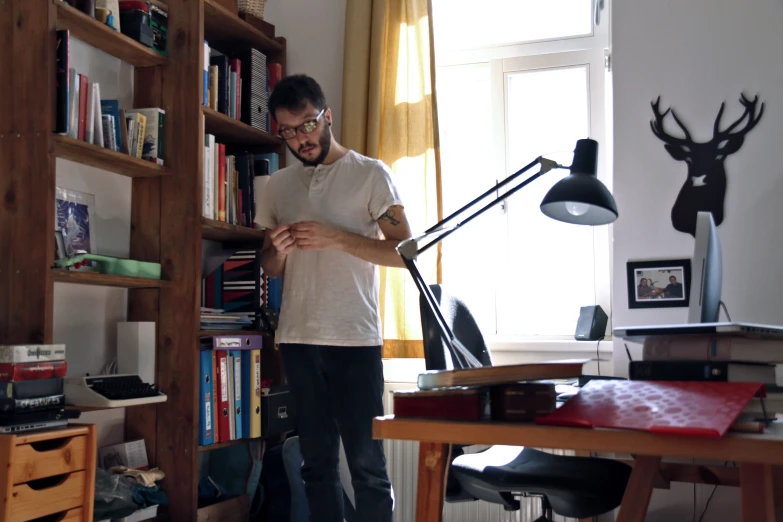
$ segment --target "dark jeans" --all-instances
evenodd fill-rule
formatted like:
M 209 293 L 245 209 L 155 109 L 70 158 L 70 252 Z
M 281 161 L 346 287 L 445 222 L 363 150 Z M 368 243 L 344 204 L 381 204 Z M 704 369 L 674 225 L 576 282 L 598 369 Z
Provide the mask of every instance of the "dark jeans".
M 372 418 L 383 415 L 382 399 L 384 382 L 380 346 L 366 347 L 353 347 L 282 344 L 281 350 L 287 378 L 295 397 L 300 448 L 303 458 L 302 473 L 312 522 L 343 522 L 343 493 L 339 475 L 339 440 L 342 439 L 355 496 L 357 522 L 391 522 L 394 502 L 391 485 L 387 473 L 382 441 L 372 439 Z

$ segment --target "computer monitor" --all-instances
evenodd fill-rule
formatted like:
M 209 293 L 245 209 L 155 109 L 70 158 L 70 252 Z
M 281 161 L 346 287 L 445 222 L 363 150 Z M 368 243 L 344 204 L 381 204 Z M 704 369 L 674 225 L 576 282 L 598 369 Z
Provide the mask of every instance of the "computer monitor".
M 692 261 L 692 275 L 688 319 L 688 323 L 712 323 L 718 321 L 721 298 L 722 276 L 722 254 L 717 229 L 711 213 L 701 211 L 697 215 L 694 251 Z

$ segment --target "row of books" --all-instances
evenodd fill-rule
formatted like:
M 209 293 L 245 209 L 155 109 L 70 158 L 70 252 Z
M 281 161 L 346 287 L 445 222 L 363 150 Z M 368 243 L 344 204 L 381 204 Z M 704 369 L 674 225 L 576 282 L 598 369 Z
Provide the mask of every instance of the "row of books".
M 164 164 L 164 137 L 165 111 L 160 108 L 145 108 L 121 109 L 118 99 L 101 99 L 100 83 L 89 81 L 88 75 L 77 72 L 75 68 L 70 67 L 70 33 L 66 30 L 57 31 L 56 72 L 56 113 L 55 132 L 88 143 L 150 161 L 160 165 Z
M 244 151 L 233 154 L 227 153 L 225 144 L 216 142 L 216 136 L 206 133 L 204 143 L 202 215 L 207 218 L 231 224 L 254 228 L 256 203 L 270 175 L 279 169 L 279 155 L 275 153 L 252 153 Z
M 65 344 L 36 344 L 34 345 L 0 345 L 0 432 L 25 431 L 29 429 L 61 426 L 67 424 L 68 415 L 65 410 L 64 379 L 67 369 Z
M 641 360 L 629 361 L 629 378 L 633 380 L 654 381 L 763 383 L 767 398 L 753 398 L 731 428 L 735 431 L 763 432 L 766 426 L 783 413 L 783 392 L 776 376 L 783 362 L 783 341 L 722 335 L 691 335 L 687 336 L 661 336 L 649 337 L 644 341 Z
M 206 445 L 240 439 L 261 437 L 261 350 L 263 346 L 263 338 L 260 334 L 240 337 L 211 337 L 202 340 L 200 355 L 199 445 Z
M 203 72 L 204 77 L 203 96 L 203 104 L 219 112 L 266 132 L 277 133 L 276 125 L 268 110 L 268 101 L 270 93 L 278 81 L 282 79 L 282 64 L 268 62 L 266 55 L 255 49 L 251 48 L 239 51 L 230 56 L 211 48 L 205 40 Z
M 201 330 L 254 330 L 260 326 L 258 314 L 261 307 L 266 305 L 266 290 L 258 256 L 256 250 L 245 250 L 235 252 L 202 279 L 202 301 Z

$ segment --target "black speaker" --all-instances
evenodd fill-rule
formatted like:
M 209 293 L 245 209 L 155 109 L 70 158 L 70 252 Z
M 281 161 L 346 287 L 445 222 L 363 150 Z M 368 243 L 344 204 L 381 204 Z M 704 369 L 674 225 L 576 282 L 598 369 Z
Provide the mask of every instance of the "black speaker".
M 599 305 L 589 306 L 581 307 L 579 317 L 576 328 L 575 339 L 580 340 L 594 341 L 604 338 L 608 317 Z

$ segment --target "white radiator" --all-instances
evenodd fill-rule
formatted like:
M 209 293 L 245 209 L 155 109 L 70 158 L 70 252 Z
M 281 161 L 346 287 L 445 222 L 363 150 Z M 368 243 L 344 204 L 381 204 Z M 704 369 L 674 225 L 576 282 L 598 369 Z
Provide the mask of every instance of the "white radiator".
M 384 447 L 387 463 L 387 467 L 394 491 L 395 503 L 394 522 L 415 522 L 418 456 L 418 442 L 385 440 Z M 541 515 L 539 498 L 531 498 L 521 500 L 521 510 L 506 512 L 501 505 L 488 503 L 483 501 L 452 503 L 445 503 L 443 522 L 533 522 Z M 384 405 L 385 414 L 393 414 L 392 391 L 415 388 L 415 383 L 395 381 L 397 382 L 385 382 Z M 555 522 L 570 522 L 574 520 L 555 515 Z M 465 448 L 465 452 L 476 451 L 484 448 L 479 446 L 472 448 Z M 566 452 L 556 451 L 552 453 L 563 454 Z

